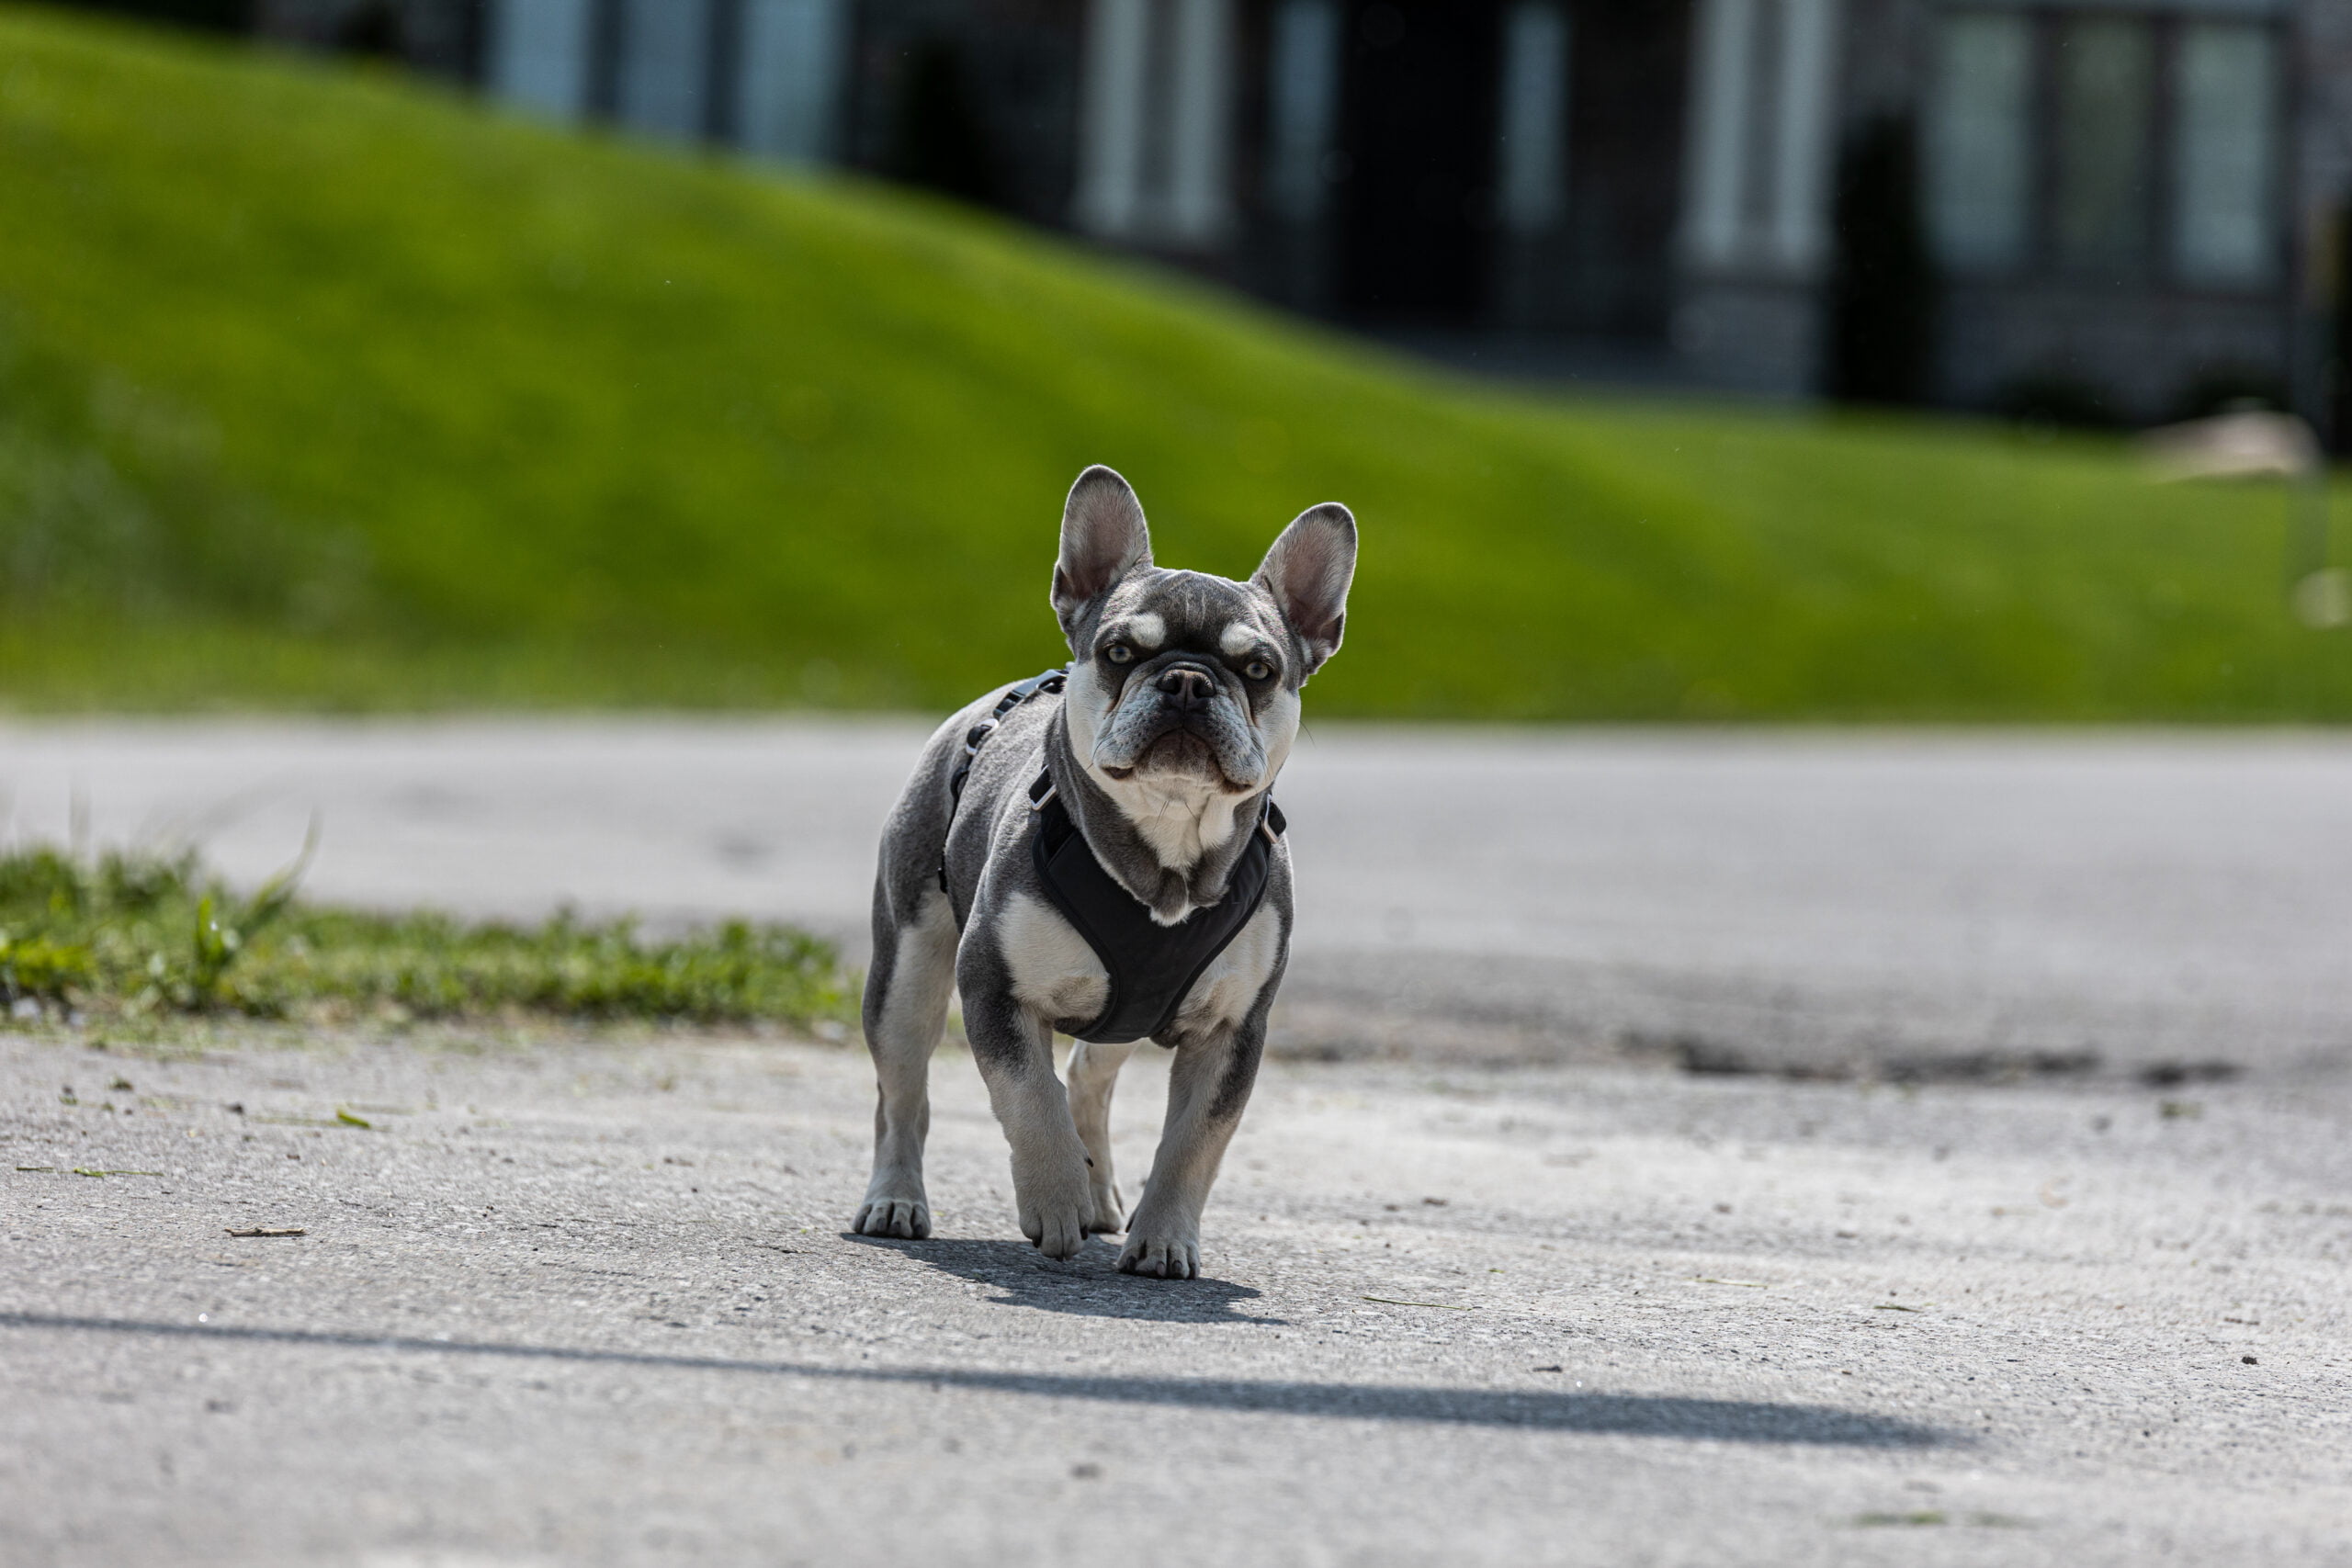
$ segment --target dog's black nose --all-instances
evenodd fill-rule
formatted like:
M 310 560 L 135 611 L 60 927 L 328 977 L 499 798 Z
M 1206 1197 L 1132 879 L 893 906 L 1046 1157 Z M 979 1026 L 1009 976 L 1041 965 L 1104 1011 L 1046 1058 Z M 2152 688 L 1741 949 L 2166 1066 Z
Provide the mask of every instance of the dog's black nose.
M 1176 664 L 1162 671 L 1155 682 L 1156 687 L 1181 709 L 1191 710 L 1206 705 L 1216 694 L 1216 684 L 1205 670 Z

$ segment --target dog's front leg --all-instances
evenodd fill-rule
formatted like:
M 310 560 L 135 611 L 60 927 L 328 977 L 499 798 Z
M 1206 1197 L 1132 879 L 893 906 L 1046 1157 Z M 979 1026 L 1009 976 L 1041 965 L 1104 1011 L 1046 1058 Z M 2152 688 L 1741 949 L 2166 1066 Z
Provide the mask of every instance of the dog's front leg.
M 1247 1105 L 1262 1053 L 1265 1032 L 1264 1009 L 1260 1007 L 1240 1021 L 1180 1045 L 1171 1070 L 1165 1123 L 1145 1192 L 1137 1205 L 1117 1267 L 1124 1271 L 1175 1279 L 1194 1278 L 1199 1272 L 1200 1219 L 1224 1153 Z
M 1020 1225 L 1024 1235 L 1049 1258 L 1068 1258 L 1083 1246 L 1092 1208 L 1086 1151 L 1076 1130 L 1066 1089 L 1054 1071 L 1051 1025 L 1012 995 L 1009 986 L 965 987 L 965 1028 L 997 1116 L 1009 1140 Z

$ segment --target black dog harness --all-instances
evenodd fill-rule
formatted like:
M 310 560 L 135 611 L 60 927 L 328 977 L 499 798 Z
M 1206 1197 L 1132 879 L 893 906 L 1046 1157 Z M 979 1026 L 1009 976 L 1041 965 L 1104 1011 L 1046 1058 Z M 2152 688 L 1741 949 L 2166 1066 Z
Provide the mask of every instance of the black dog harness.
M 1108 972 L 1109 990 L 1104 1008 L 1093 1020 L 1067 1031 L 1076 1038 L 1104 1044 L 1127 1043 L 1156 1035 L 1169 1027 L 1193 984 L 1258 912 L 1270 880 L 1272 849 L 1287 823 L 1270 795 L 1263 796 L 1258 822 L 1228 878 L 1226 893 L 1218 904 L 1194 909 L 1172 927 L 1154 921 L 1145 905 L 1102 867 L 1062 802 L 1048 768 L 1030 787 L 1031 806 L 1038 819 L 1033 837 L 1033 863 L 1046 896 L 1086 942 Z M 949 781 L 956 804 L 980 747 L 1007 713 L 1041 692 L 1059 693 L 1067 674 L 1057 670 L 1012 687 L 991 715 L 967 733 L 964 759 Z M 947 886 L 944 849 L 940 885 Z

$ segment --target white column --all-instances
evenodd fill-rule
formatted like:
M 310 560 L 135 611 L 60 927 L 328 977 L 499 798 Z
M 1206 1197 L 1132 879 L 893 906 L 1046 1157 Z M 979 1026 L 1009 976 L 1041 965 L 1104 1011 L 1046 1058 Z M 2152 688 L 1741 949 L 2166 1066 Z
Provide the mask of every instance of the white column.
M 711 39 L 711 0 L 624 0 L 617 118 L 632 128 L 656 135 L 691 140 L 704 133 Z
M 585 107 L 592 39 L 590 0 L 499 0 L 492 11 L 490 55 L 492 91 L 502 99 L 538 112 L 567 118 L 578 116 Z
M 1569 24 L 1561 6 L 1551 0 L 1520 0 L 1507 15 L 1500 122 L 1500 214 L 1507 227 L 1521 233 L 1537 232 L 1557 222 L 1566 206 L 1565 163 L 1568 96 Z
M 1334 141 L 1339 96 L 1340 31 L 1337 0 L 1283 0 L 1273 14 L 1270 43 L 1267 195 L 1277 215 L 1293 223 L 1311 223 L 1322 215 L 1328 193 L 1322 166 Z
M 798 163 L 820 162 L 832 152 L 847 37 L 846 0 L 744 0 L 737 80 L 740 139 L 746 151 Z
M 1091 0 L 1085 45 L 1076 221 L 1082 230 L 1108 238 L 1129 235 L 1137 222 L 1145 128 L 1143 123 L 1149 38 L 1149 0 Z
M 1740 254 L 1747 132 L 1750 117 L 1756 37 L 1756 0 L 1700 0 L 1695 38 L 1682 228 L 1682 246 L 1689 260 L 1716 267 L 1736 262 Z
M 1778 124 L 1774 127 L 1772 213 L 1768 252 L 1774 262 L 1792 270 L 1808 270 L 1818 265 L 1826 253 L 1829 226 L 1838 0 L 1781 0 L 1783 30 L 1779 55 Z
M 1168 96 L 1171 121 L 1167 131 L 1170 152 L 1167 209 L 1161 227 L 1170 239 L 1191 247 L 1213 244 L 1222 234 L 1229 214 L 1230 62 L 1232 51 L 1231 0 L 1174 0 L 1178 6 L 1173 32 L 1172 90 Z

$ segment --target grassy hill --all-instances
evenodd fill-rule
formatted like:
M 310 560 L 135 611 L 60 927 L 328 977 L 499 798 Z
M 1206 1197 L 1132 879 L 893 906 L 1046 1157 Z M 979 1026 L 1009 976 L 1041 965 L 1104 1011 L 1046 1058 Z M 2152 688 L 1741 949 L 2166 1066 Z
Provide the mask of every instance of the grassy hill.
M 1136 481 L 1166 562 L 1244 574 L 1281 523 L 1311 501 L 1344 499 L 1360 512 L 1365 551 L 1347 651 L 1317 683 L 1318 714 L 1522 717 L 2213 718 L 2352 716 L 2352 634 L 2304 630 L 2281 607 L 2284 504 L 2275 488 L 2149 487 L 2120 446 L 1903 420 L 1523 399 L 1458 385 L 1190 284 L 912 197 L 844 182 L 792 179 L 516 121 L 396 77 L 319 67 L 0 6 L 0 705 L 27 707 L 380 706 L 549 703 L 944 705 L 1059 659 L 1046 594 L 1060 494 L 1083 463 L 1109 461 Z

